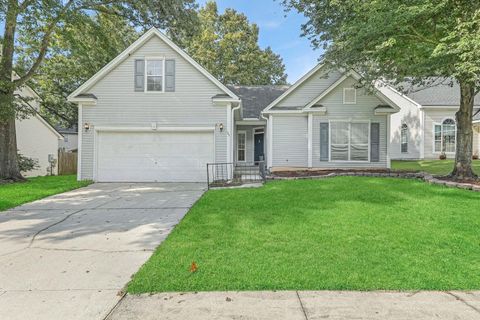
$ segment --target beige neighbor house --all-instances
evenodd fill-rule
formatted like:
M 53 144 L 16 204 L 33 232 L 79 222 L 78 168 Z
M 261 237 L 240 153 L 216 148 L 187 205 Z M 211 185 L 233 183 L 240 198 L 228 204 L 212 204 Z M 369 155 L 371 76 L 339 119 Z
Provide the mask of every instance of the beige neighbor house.
M 255 165 L 264 160 L 270 170 L 286 168 L 388 168 L 390 164 L 389 154 L 390 116 L 400 110 L 399 106 L 379 90 L 372 94 L 354 86 L 361 77 L 354 72 L 327 71 L 321 64 L 317 66 L 291 87 L 267 87 L 225 86 L 216 79 L 162 33 L 152 28 L 68 97 L 69 101 L 77 103 L 79 112 L 79 126 L 78 147 L 79 153 L 78 178 L 107 182 L 119 181 L 206 182 L 206 163 L 227 163 L 235 165 Z
M 41 176 L 58 172 L 58 165 L 57 161 L 59 144 L 63 139 L 62 135 L 39 114 L 41 100 L 34 90 L 27 86 L 18 89 L 15 93 L 24 105 L 32 110 L 32 114 L 26 119 L 20 120 L 16 120 L 16 127 L 17 147 L 20 153 L 25 156 L 34 159 L 38 161 L 39 168 L 26 172 L 22 172 L 23 175 L 28 177 Z

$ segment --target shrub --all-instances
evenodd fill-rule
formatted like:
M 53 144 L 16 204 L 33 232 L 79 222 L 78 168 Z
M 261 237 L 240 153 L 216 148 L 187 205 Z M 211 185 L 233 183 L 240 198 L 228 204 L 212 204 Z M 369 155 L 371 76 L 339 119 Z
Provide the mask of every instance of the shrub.
M 446 154 L 443 152 L 442 152 L 439 157 L 440 160 L 446 160 L 447 158 Z
M 26 172 L 39 168 L 39 165 L 38 160 L 27 157 L 19 153 L 18 152 L 17 161 L 20 172 Z

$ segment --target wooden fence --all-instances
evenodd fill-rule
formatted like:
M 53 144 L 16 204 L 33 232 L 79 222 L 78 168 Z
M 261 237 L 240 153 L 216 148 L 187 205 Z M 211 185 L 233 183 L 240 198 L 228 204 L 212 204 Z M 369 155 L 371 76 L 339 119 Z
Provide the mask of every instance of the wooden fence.
M 77 172 L 77 152 L 71 152 L 59 151 L 58 158 L 58 173 L 59 175 L 63 175 L 76 174 Z

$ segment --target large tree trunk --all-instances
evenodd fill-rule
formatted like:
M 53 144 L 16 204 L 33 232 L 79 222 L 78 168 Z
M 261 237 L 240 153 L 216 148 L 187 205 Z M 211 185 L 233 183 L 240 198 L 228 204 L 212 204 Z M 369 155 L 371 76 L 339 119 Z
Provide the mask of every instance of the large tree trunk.
M 24 179 L 20 173 L 17 161 L 17 146 L 16 141 L 15 118 L 14 92 L 15 88 L 12 80 L 14 43 L 18 5 L 17 0 L 9 0 L 6 14 L 2 53 L 0 68 L 0 180 L 11 180 L 16 181 Z
M 459 111 L 456 113 L 457 131 L 456 140 L 457 138 L 456 149 L 455 166 L 450 176 L 454 179 L 459 180 L 465 180 L 476 179 L 477 177 L 473 171 L 472 167 L 473 127 L 472 128 L 473 111 L 475 92 L 475 88 L 474 84 L 460 81 L 461 98 Z

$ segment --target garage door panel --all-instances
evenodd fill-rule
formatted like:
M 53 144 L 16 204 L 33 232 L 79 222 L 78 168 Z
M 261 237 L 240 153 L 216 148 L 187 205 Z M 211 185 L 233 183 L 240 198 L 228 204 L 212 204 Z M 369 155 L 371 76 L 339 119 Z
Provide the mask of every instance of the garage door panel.
M 204 182 L 206 178 L 206 163 L 213 162 L 214 154 L 213 132 L 137 132 L 99 132 L 98 137 L 97 148 L 98 152 L 97 161 L 97 180 L 107 182 L 146 182 L 150 181 L 169 182 Z

